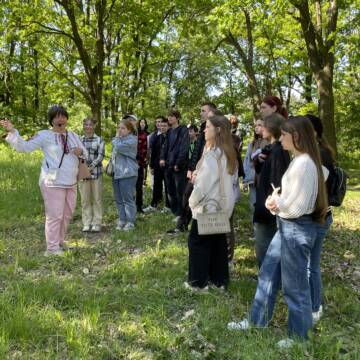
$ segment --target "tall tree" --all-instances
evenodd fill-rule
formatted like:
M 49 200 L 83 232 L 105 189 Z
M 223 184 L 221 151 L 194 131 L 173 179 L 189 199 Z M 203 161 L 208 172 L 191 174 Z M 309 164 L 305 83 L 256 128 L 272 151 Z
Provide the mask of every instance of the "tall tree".
M 67 35 L 74 43 L 77 49 L 86 75 L 87 89 L 83 93 L 92 111 L 92 115 L 97 122 L 97 131 L 101 132 L 101 113 L 102 103 L 103 81 L 104 69 L 105 51 L 104 47 L 105 43 L 104 39 L 105 35 L 105 24 L 115 0 L 109 5 L 107 0 L 96 0 L 95 4 L 96 28 L 95 26 L 96 35 L 95 48 L 90 50 L 86 47 L 86 38 L 80 33 L 80 27 L 84 26 L 84 22 L 80 25 L 77 19 L 76 14 L 79 10 L 83 13 L 81 15 L 86 17 L 85 24 L 89 22 L 90 10 L 89 3 L 84 10 L 82 2 L 78 2 L 76 10 L 76 3 L 71 0 L 53 0 L 58 4 L 62 6 L 66 14 L 71 26 L 71 34 Z M 91 57 L 91 50 L 95 56 Z
M 332 147 L 336 150 L 336 136 L 334 116 L 334 104 L 333 81 L 335 58 L 335 43 L 337 32 L 337 22 L 339 10 L 337 0 L 315 0 L 314 3 L 313 13 L 308 0 L 291 0 L 291 3 L 298 9 L 299 17 L 295 17 L 301 25 L 309 59 L 309 64 L 315 80 L 319 97 L 319 112 L 324 124 L 324 131 L 327 138 Z

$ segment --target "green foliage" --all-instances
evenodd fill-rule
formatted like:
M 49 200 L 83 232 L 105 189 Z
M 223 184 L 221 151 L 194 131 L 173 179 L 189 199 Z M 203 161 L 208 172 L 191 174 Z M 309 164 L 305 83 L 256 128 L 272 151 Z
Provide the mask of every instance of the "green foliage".
M 269 93 L 278 95 L 291 113 L 317 110 L 318 100 L 314 79 L 309 78 L 310 71 L 305 43 L 293 2 L 289 1 L 192 0 L 128 1 L 50 1 L 6 1 L 0 3 L 0 115 L 12 117 L 20 130 L 29 134 L 47 125 L 46 111 L 51 104 L 60 103 L 69 108 L 74 129 L 80 130 L 83 116 L 94 116 L 94 105 L 101 102 L 102 130 L 107 137 L 111 136 L 114 125 L 124 113 L 133 112 L 150 120 L 174 106 L 180 109 L 186 122 L 196 121 L 199 117 L 199 106 L 202 101 L 210 99 L 218 103 L 223 113 L 237 113 L 243 122 L 253 122 L 254 92 L 259 98 Z M 337 36 L 333 50 L 335 54 L 334 90 L 335 106 L 335 121 L 340 150 L 347 148 L 351 151 L 359 147 L 358 117 L 359 109 L 359 1 L 339 1 L 338 31 L 327 35 L 327 39 Z M 71 5 L 83 47 L 89 59 L 89 64 L 84 64 L 84 57 L 74 39 L 74 29 L 65 10 L 65 3 Z M 104 60 L 99 64 L 99 37 L 101 30 L 104 37 Z M 227 38 L 231 33 L 247 59 L 247 63 L 242 59 L 238 50 Z M 99 28 L 100 13 L 98 6 L 104 3 L 105 19 L 103 28 Z M 94 86 L 102 81 L 101 93 L 94 95 Z M 315 22 L 315 5 L 309 1 L 311 16 Z M 330 2 L 322 1 L 322 10 L 325 15 Z M 89 81 L 89 69 L 97 75 L 97 80 Z M 249 85 L 252 71 L 255 83 L 254 88 Z M 251 23 L 248 27 L 246 13 Z

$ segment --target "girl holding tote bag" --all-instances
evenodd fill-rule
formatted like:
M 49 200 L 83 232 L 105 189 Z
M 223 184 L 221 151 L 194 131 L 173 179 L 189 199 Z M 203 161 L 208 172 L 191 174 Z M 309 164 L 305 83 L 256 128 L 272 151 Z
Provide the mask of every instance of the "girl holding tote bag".
M 194 188 L 189 200 L 193 220 L 188 240 L 189 256 L 189 265 L 188 282 L 184 285 L 191 290 L 207 289 L 208 283 L 220 288 L 225 288 L 229 280 L 228 255 L 226 234 L 229 230 L 229 219 L 232 213 L 234 205 L 233 182 L 233 175 L 237 170 L 237 160 L 227 118 L 218 115 L 209 118 L 206 123 L 205 134 L 206 143 L 203 154 L 192 177 Z

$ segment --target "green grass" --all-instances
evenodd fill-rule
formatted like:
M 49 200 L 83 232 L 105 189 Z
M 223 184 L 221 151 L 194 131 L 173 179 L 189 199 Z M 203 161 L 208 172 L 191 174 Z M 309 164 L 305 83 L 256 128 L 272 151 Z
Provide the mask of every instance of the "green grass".
M 265 330 L 253 330 L 247 333 L 233 333 L 226 330 L 226 323 L 231 320 L 241 319 L 249 309 L 256 286 L 256 267 L 246 195 L 236 209 L 237 244 L 230 288 L 226 294 L 213 291 L 206 295 L 188 293 L 183 287 L 187 271 L 187 240 L 185 235 L 171 239 L 163 234 L 172 224 L 170 215 L 154 214 L 138 218 L 137 229 L 131 234 L 122 234 L 114 230 L 117 217 L 109 180 L 105 181 L 104 201 L 105 205 L 104 232 L 99 235 L 84 235 L 81 231 L 81 215 L 78 207 L 69 231 L 68 244 L 73 248 L 62 258 L 50 259 L 42 256 L 45 249 L 43 207 L 37 183 L 41 154 L 19 155 L 0 144 L 0 359 L 227 359 L 360 359 L 360 335 L 359 274 L 360 206 L 359 171 L 354 162 L 345 161 L 340 164 L 348 169 L 351 176 L 350 188 L 344 206 L 335 210 L 335 222 L 325 244 L 323 259 L 325 298 L 325 316 L 315 328 L 310 341 L 286 351 L 279 351 L 274 344 L 286 335 L 286 307 L 280 297 L 271 327 Z M 150 195 L 147 189 L 147 203 Z

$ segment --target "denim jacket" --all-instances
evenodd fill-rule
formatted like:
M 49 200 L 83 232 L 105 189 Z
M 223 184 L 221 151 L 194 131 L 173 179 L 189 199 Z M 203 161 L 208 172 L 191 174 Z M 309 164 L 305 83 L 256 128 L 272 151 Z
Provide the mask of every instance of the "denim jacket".
M 134 135 L 128 135 L 124 137 L 116 137 L 112 139 L 112 160 L 114 164 L 114 179 L 119 179 L 132 177 L 138 175 L 137 151 L 137 137 Z
M 251 158 L 252 150 L 252 146 L 251 142 L 248 146 L 243 165 L 244 167 L 244 171 L 245 175 L 243 179 L 243 183 L 246 184 L 253 184 L 255 180 L 255 171 L 253 162 Z

